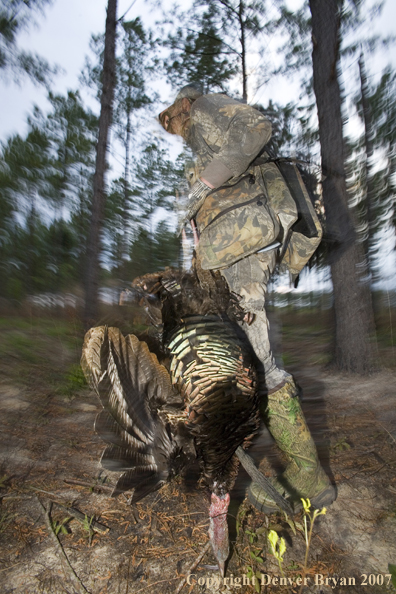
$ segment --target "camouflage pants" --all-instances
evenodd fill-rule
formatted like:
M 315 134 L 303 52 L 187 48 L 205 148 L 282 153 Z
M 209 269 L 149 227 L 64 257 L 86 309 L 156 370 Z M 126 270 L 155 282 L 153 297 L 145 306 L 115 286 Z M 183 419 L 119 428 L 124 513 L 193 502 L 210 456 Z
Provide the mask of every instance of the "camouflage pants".
M 228 268 L 221 271 L 229 286 L 230 290 L 242 298 L 240 303 L 244 310 L 254 314 L 254 321 L 249 325 L 243 322 L 242 326 L 252 346 L 257 357 L 262 364 L 265 377 L 266 390 L 271 391 L 291 377 L 287 372 L 277 367 L 271 348 L 269 337 L 269 325 L 265 309 L 265 297 L 267 289 L 267 285 L 276 265 L 276 250 L 259 252 L 240 260 Z

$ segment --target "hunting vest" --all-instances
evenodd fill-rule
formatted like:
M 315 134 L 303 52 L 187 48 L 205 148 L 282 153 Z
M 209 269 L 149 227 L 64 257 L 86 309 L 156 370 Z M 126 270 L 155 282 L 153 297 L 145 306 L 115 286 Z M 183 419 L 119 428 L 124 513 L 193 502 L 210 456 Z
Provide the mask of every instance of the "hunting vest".
M 263 149 L 262 142 L 268 142 L 270 131 L 268 121 L 261 113 L 249 106 L 235 101 L 224 95 L 206 95 L 196 100 L 191 109 L 191 131 L 188 142 L 197 156 L 194 169 L 188 172 L 190 185 L 200 176 L 207 165 L 214 159 L 220 159 L 235 175 L 224 184 L 210 193 L 196 216 L 196 221 L 200 236 L 196 251 L 203 268 L 213 270 L 226 268 L 243 258 L 266 248 L 278 247 L 279 261 L 282 268 L 287 268 L 293 276 L 297 276 L 313 254 L 321 240 L 322 229 L 299 171 L 293 161 L 282 159 L 271 159 Z

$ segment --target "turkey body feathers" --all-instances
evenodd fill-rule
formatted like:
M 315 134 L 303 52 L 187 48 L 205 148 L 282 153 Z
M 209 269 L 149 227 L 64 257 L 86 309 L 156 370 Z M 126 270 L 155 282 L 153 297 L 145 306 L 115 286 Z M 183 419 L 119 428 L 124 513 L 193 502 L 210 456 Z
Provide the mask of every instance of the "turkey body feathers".
M 238 465 L 234 456 L 235 451 L 239 445 L 247 445 L 249 439 L 256 430 L 258 425 L 255 371 L 250 355 L 234 324 L 217 316 L 186 316 L 172 336 L 168 346 L 171 358 L 170 372 L 173 383 L 177 385 L 183 397 L 186 414 L 186 427 L 193 437 L 198 456 L 201 460 L 203 473 L 206 483 L 216 495 L 223 495 L 231 489 L 235 478 Z

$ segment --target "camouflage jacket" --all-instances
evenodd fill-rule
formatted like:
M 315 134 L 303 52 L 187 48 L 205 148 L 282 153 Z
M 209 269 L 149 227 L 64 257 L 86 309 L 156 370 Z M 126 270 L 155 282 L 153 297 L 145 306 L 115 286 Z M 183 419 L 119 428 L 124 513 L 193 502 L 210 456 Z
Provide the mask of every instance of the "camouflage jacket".
M 271 125 L 264 115 L 250 106 L 238 102 L 222 94 L 210 94 L 198 98 L 192 105 L 190 114 L 191 126 L 187 142 L 197 156 L 194 168 L 187 172 L 191 185 L 199 176 L 210 182 L 215 188 L 208 196 L 196 217 L 197 225 L 201 235 L 198 250 L 204 269 L 213 269 L 225 268 L 242 258 L 278 242 L 282 243 L 279 253 L 292 274 L 298 274 L 317 247 L 321 237 L 321 228 L 308 197 L 309 206 L 312 211 L 319 236 L 313 240 L 291 232 L 292 225 L 297 221 L 298 215 L 296 204 L 283 177 L 275 163 L 271 162 L 255 165 L 254 160 L 260 154 L 260 162 L 265 161 L 263 150 L 271 135 Z

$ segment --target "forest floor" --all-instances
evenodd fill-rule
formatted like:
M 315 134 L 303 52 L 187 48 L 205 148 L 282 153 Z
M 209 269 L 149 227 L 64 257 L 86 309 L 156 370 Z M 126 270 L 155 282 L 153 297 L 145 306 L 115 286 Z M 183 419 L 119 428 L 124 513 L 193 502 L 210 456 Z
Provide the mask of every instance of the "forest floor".
M 196 486 L 196 468 L 184 479 L 178 479 L 131 507 L 126 497 L 109 498 L 114 478 L 105 474 L 98 463 L 104 446 L 92 429 L 99 402 L 85 385 L 78 365 L 83 334 L 76 318 L 0 317 L 0 593 L 46 593 L 137 594 L 141 592 L 177 593 L 251 592 L 299 594 L 298 578 L 304 574 L 305 543 L 302 512 L 295 516 L 293 530 L 283 514 L 267 516 L 254 510 L 245 499 L 248 476 L 241 470 L 231 500 L 229 521 L 232 550 L 225 581 L 220 581 L 211 550 L 192 568 L 208 541 L 208 492 Z M 387 564 L 396 562 L 396 355 L 384 322 L 379 337 L 379 352 L 382 370 L 366 377 L 342 375 L 326 368 L 330 352 L 328 319 L 317 313 L 293 313 L 277 315 L 282 325 L 283 359 L 303 389 L 303 407 L 325 468 L 338 488 L 338 499 L 315 522 L 302 593 L 392 592 Z M 249 451 L 265 474 L 273 474 L 280 462 L 267 432 L 263 430 Z M 289 586 L 280 585 L 281 572 L 268 546 L 267 530 L 274 530 L 287 542 L 282 569 Z M 127 329 L 129 321 L 121 320 L 120 325 Z

